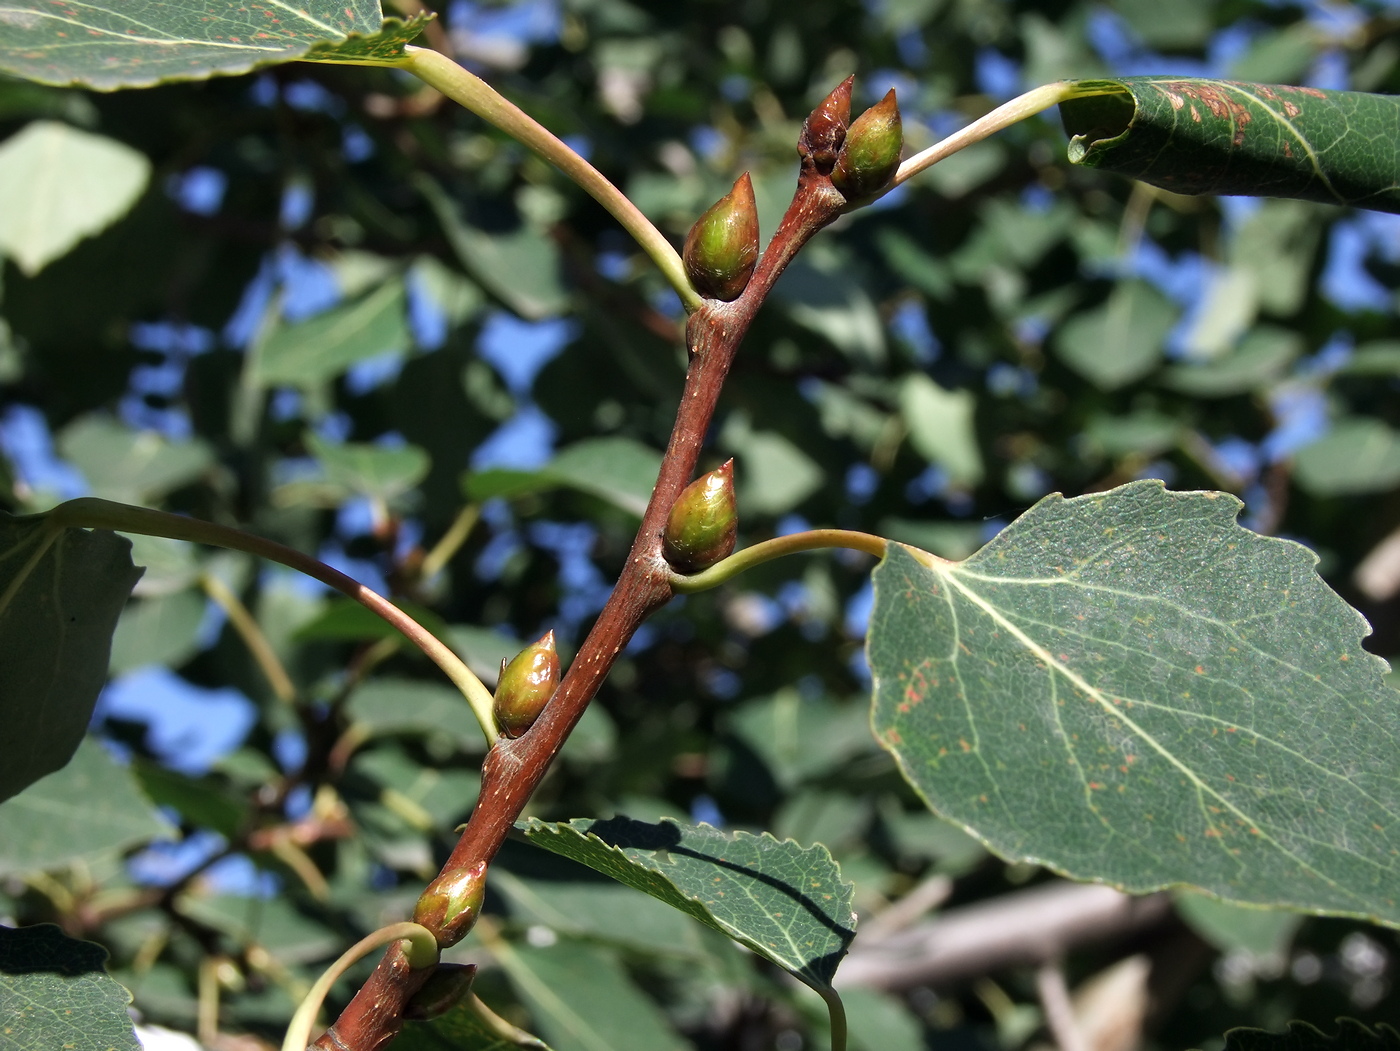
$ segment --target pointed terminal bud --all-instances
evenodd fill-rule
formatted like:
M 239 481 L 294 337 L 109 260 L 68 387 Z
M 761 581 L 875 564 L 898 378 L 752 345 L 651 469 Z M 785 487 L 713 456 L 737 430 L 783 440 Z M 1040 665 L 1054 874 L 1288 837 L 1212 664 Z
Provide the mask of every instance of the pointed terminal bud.
M 850 104 L 854 74 L 842 82 L 813 110 L 804 123 L 798 146 L 799 154 L 810 159 L 820 174 L 830 174 L 847 133 L 850 114 Z
M 521 651 L 508 664 L 504 662 L 494 697 L 494 714 L 503 733 L 510 738 L 519 737 L 529 729 L 554 693 L 560 681 L 560 664 L 552 629 L 537 642 Z
M 442 948 L 453 945 L 462 939 L 476 923 L 484 900 L 486 864 L 482 862 L 466 872 L 451 872 L 441 875 L 429 884 L 415 905 L 413 920 L 431 931 Z
M 404 1007 L 403 1018 L 420 1021 L 433 1019 L 445 1014 L 466 997 L 476 974 L 476 964 L 439 963 L 422 987 L 412 997 Z
M 885 187 L 897 170 L 903 145 L 902 124 L 894 90 L 892 88 L 881 102 L 867 110 L 851 125 L 831 175 L 831 181 L 849 201 L 855 202 L 869 197 Z
M 684 489 L 672 506 L 663 536 L 663 552 L 668 563 L 679 572 L 687 574 L 701 571 L 713 565 L 733 552 L 737 534 L 737 512 L 732 460 L 696 480 Z
M 731 191 L 707 210 L 690 230 L 683 248 L 683 259 L 687 275 L 698 292 L 706 298 L 731 301 L 737 298 L 747 285 L 757 260 L 759 235 L 755 197 L 750 176 L 746 171 L 735 183 Z

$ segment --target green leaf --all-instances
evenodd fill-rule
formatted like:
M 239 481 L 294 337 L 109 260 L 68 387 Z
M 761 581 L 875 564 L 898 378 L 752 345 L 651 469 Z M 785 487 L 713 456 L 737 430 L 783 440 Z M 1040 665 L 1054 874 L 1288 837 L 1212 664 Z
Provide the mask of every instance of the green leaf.
M 235 789 L 225 787 L 214 777 L 195 778 L 169 769 L 149 760 L 138 759 L 133 762 L 132 769 L 145 795 L 157 806 L 169 807 L 192 826 L 212 829 L 230 840 L 242 829 L 248 818 L 250 809 L 247 799 Z
M 868 750 L 872 746 L 867 732 L 868 714 L 863 705 L 852 703 L 843 704 L 827 698 L 804 699 L 795 688 L 784 688 L 769 698 L 746 702 L 727 721 L 727 726 L 764 760 L 771 773 L 781 786 L 788 788 L 827 773 L 852 757 Z
M 209 927 L 225 932 L 243 946 L 257 945 L 271 954 L 284 965 L 307 963 L 333 955 L 342 948 L 342 934 L 301 912 L 285 894 L 263 899 L 227 894 L 208 896 L 188 894 L 179 898 L 178 909 L 181 914 Z
M 1163 372 L 1160 382 L 1168 388 L 1199 397 L 1222 397 L 1250 392 L 1279 379 L 1303 349 L 1303 338 L 1297 333 L 1271 326 L 1259 326 L 1248 333 L 1233 352 L 1210 360 L 1174 365 Z
M 383 283 L 362 297 L 301 322 L 276 329 L 257 349 L 254 364 L 256 377 L 261 383 L 315 386 L 338 375 L 357 362 L 383 354 L 404 352 L 411 343 L 405 313 L 405 294 L 402 280 L 396 277 Z
M 984 471 L 974 423 L 975 399 L 969 391 L 946 391 L 923 373 L 913 373 L 906 378 L 900 390 L 900 407 L 913 446 L 926 460 L 943 468 L 954 485 L 973 486 L 981 480 Z
M 1326 435 L 1299 450 L 1295 458 L 1295 475 L 1298 485 L 1313 495 L 1325 497 L 1389 491 L 1400 483 L 1400 433 L 1380 420 L 1367 417 L 1354 417 L 1337 421 Z
M 899 998 L 870 989 L 854 987 L 842 991 L 849 1026 L 851 1045 L 859 1051 L 922 1051 L 926 1047 L 920 1023 Z
M 1385 211 L 1400 212 L 1396 144 L 1400 139 L 1400 97 L 1364 93 L 1202 79 L 1146 76 L 1077 82 L 1076 88 L 1106 92 L 1061 103 L 1061 115 L 1070 138 L 1069 159 L 1074 163 L 1116 172 L 1178 193 L 1269 196 L 1351 205 Z
M 721 445 L 736 452 L 739 462 L 736 477 L 740 515 L 779 515 L 790 510 L 821 489 L 824 475 L 820 466 L 791 440 L 781 434 L 753 428 L 747 413 L 735 412 L 726 421 L 720 436 Z
M 1239 1028 L 1228 1031 L 1225 1036 L 1225 1051 L 1400 1051 L 1400 1032 L 1388 1025 L 1379 1025 L 1372 1029 L 1353 1019 L 1341 1018 L 1337 1020 L 1338 1032 L 1334 1035 L 1327 1035 L 1306 1022 L 1296 1021 L 1289 1022 L 1285 1033 L 1272 1033 L 1257 1029 Z
M 522 1042 L 497 1035 L 472 1008 L 469 1002 L 461 1002 L 444 1015 L 426 1022 L 408 1022 L 392 1043 L 390 1051 L 516 1051 L 522 1047 L 536 1051 L 551 1051 L 547 1044 L 537 1039 Z
M 353 693 L 346 709 L 353 722 L 374 736 L 394 734 L 443 734 L 459 745 L 478 751 L 482 743 L 481 730 L 465 699 L 450 686 L 422 680 L 384 678 L 370 680 Z
M 132 772 L 112 759 L 96 740 L 83 740 L 70 764 L 0 805 L 0 874 L 23 874 L 54 869 L 171 834 L 173 830 L 142 793 Z
M 322 463 L 329 484 L 345 492 L 364 495 L 387 503 L 413 489 L 426 475 L 430 466 L 428 454 L 417 446 L 382 447 L 366 443 L 332 443 L 309 431 L 305 437 L 308 450 Z
M 1235 524 L 1240 501 L 1220 493 L 1170 493 L 1149 480 L 1080 498 L 1046 497 L 964 564 L 937 563 L 895 546 L 874 575 L 875 601 L 867 647 L 875 681 L 872 722 L 877 735 L 933 810 L 967 828 L 1005 858 L 1039 862 L 1066 875 L 1142 892 L 1174 884 L 1194 885 L 1225 900 L 1400 922 L 1390 858 L 1400 851 L 1400 785 L 1393 776 L 1393 753 L 1400 738 L 1400 708 L 1383 682 L 1384 663 L 1359 646 L 1367 625 L 1316 577 L 1314 554 L 1296 543 L 1256 536 Z
M 852 886 L 841 879 L 839 870 L 824 846 L 801 847 L 793 842 L 745 832 L 724 833 L 707 825 L 686 825 L 668 819 L 653 825 L 619 817 L 604 820 L 580 819 L 552 824 L 531 818 L 517 824 L 531 841 L 662 900 L 734 939 L 819 991 L 829 989 L 831 980 L 854 935 L 855 917 L 851 910 Z
M 784 304 L 795 322 L 830 342 L 845 355 L 866 365 L 879 365 L 886 357 L 884 330 L 878 311 L 866 291 L 839 271 L 834 273 L 797 261 L 786 269 L 773 291 L 774 298 Z
M 0 1028 L 7 1051 L 52 1051 L 56 1048 L 80 1048 L 86 1051 L 141 1051 L 127 1008 L 132 996 L 105 972 L 107 953 L 101 946 L 67 937 L 56 925 L 44 924 L 16 929 L 0 926 Z
M 382 17 L 379 0 L 304 0 L 296 5 L 243 6 L 206 0 L 146 6 L 136 11 L 120 0 L 100 0 L 77 7 L 61 7 L 39 0 L 9 0 L 0 16 L 5 31 L 0 38 L 0 71 L 47 84 L 78 84 L 102 90 L 150 86 L 161 82 L 205 79 L 213 75 L 240 74 L 257 67 L 305 57 L 323 61 L 389 61 L 393 49 L 421 30 L 422 19 L 405 23 Z M 316 55 L 307 54 L 318 45 L 323 45 Z M 375 39 L 383 26 L 384 39 Z
M 540 1031 L 557 1051 L 683 1051 L 690 1046 L 671 1028 L 659 1008 L 634 985 L 615 954 L 599 947 L 563 940 L 547 948 L 497 943 L 492 951 L 529 1008 Z
M 319 613 L 297 627 L 292 637 L 296 641 L 314 640 L 355 641 L 401 637 L 397 629 L 375 613 L 353 599 L 337 597 L 326 602 Z M 435 635 L 442 637 L 447 629 L 440 616 L 429 608 L 405 601 L 395 604 Z
M 512 919 L 517 922 L 543 925 L 560 934 L 602 942 L 635 952 L 681 956 L 692 959 L 702 955 L 705 948 L 699 936 L 701 929 L 687 917 L 659 900 L 638 895 L 633 889 L 608 880 L 527 879 L 496 866 L 490 876 L 492 889 L 501 891 L 510 904 Z
M 471 225 L 464 220 L 455 202 L 439 184 L 428 176 L 420 174 L 415 180 L 418 189 L 433 210 L 459 260 L 475 280 L 522 318 L 537 319 L 559 315 L 569 306 L 569 294 L 559 276 L 562 261 L 558 247 L 545 233 L 527 227 L 503 234 L 488 233 Z
M 315 45 L 302 58 L 306 61 L 363 65 L 399 65 L 405 57 L 405 47 L 422 33 L 424 26 L 436 17 L 434 13 L 424 11 L 406 20 L 393 17 L 383 18 L 381 29 L 377 33 L 352 35 L 339 44 L 324 43 Z
M 558 484 L 567 485 L 592 494 L 640 517 L 649 501 L 663 459 L 657 451 L 635 440 L 623 437 L 602 437 L 578 442 L 560 450 L 546 471 Z
M 177 668 L 198 651 L 200 635 L 207 604 L 203 593 L 193 590 L 182 590 L 172 594 L 147 597 L 129 603 L 120 616 L 111 644 L 110 668 L 114 675 L 144 666 L 159 665 Z
M 511 659 L 523 649 L 526 643 L 499 630 L 465 625 L 456 625 L 449 629 L 446 638 L 471 669 L 487 684 L 494 685 L 499 675 L 501 661 Z
M 613 436 L 581 440 L 559 451 L 551 463 L 539 471 L 529 472 L 499 469 L 470 473 L 464 481 L 464 491 L 474 501 L 531 494 L 566 487 L 592 494 L 638 517 L 644 512 L 660 469 L 662 458 L 659 452 L 631 438 Z
M 9 745 L 4 763 L 0 765 L 0 802 L 68 762 L 84 735 L 106 673 L 112 637 L 120 611 L 141 572 L 130 561 L 128 541 L 106 531 L 55 530 L 42 519 L 17 519 L 0 512 L 0 722 Z
M 1178 913 L 1197 934 L 1222 951 L 1245 951 L 1256 957 L 1281 960 L 1303 918 L 1301 914 L 1284 910 L 1252 908 L 1226 903 L 1205 895 L 1189 892 L 1179 892 L 1175 897 L 1175 906 Z
M 0 200 L 7 202 L 0 212 L 0 255 L 11 257 L 25 275 L 33 276 L 84 238 L 99 232 L 126 214 L 145 188 L 152 166 L 145 155 L 120 142 L 73 128 L 66 124 L 40 120 L 31 123 L 0 145 Z
M 198 479 L 214 462 L 212 450 L 200 440 L 172 441 L 153 431 L 136 431 L 109 417 L 94 414 L 79 419 L 65 427 L 58 437 L 58 451 L 80 469 L 92 487 L 92 495 L 120 502 L 152 504 L 170 492 Z
M 1140 410 L 1124 416 L 1096 415 L 1089 420 L 1083 435 L 1092 450 L 1113 457 L 1135 454 L 1154 456 L 1176 445 L 1180 437 L 1182 423 L 1174 417 L 1148 410 Z M 946 557 L 954 557 L 933 549 L 927 549 Z
M 1390 340 L 1378 340 L 1359 345 L 1339 373 L 1346 375 L 1372 375 L 1395 376 L 1400 375 L 1400 341 Z
M 1099 306 L 1072 316 L 1056 332 L 1053 343 L 1056 353 L 1068 366 L 1103 390 L 1114 390 L 1145 376 L 1158 366 L 1164 341 L 1177 319 L 1177 308 L 1156 288 L 1139 279 L 1118 282 L 1106 301 Z

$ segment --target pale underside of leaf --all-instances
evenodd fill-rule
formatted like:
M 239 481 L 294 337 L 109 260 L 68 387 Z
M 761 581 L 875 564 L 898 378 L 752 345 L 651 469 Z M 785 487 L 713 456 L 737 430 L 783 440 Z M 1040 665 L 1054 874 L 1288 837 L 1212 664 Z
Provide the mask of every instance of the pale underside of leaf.
M 105 91 L 248 72 L 255 68 L 299 59 L 364 64 L 394 64 L 430 16 L 403 20 L 383 17 L 378 0 L 307 0 L 297 3 L 267 0 L 240 6 L 201 0 L 181 4 L 109 0 L 62 4 L 39 0 L 0 0 L 0 71 L 42 83 L 80 85 Z

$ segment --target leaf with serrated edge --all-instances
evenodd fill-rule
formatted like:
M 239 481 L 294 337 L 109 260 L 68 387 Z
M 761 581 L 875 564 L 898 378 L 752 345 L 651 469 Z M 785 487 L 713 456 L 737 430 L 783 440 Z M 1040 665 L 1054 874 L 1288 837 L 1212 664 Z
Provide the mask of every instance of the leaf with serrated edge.
M 527 1036 L 515 1039 L 509 1039 L 493 1030 L 467 1002 L 461 1002 L 442 1016 L 426 1021 L 408 1023 L 392 1043 L 392 1051 L 518 1051 L 522 1047 L 534 1051 L 551 1051 L 543 1041 Z
M 1143 892 L 1174 884 L 1194 885 L 1226 900 L 1361 917 L 1400 926 L 1396 895 L 1400 850 L 1400 783 L 1393 766 L 1400 729 L 1400 696 L 1383 684 L 1384 662 L 1360 648 L 1366 624 L 1316 577 L 1314 554 L 1296 543 L 1258 536 L 1236 525 L 1240 501 L 1221 493 L 1168 491 L 1154 480 L 1074 499 L 1047 496 L 965 563 L 944 563 L 895 545 L 874 576 L 875 602 L 867 644 L 874 680 L 872 723 L 878 738 L 934 810 L 964 826 L 1004 857 L 1039 862 L 1063 874 Z
M 1109 170 L 1179 193 L 1267 196 L 1343 204 L 1390 212 L 1400 211 L 1396 174 L 1400 153 L 1400 96 L 1182 77 L 1144 76 L 1076 82 L 1076 89 L 1100 91 L 1061 103 L 1061 114 L 1070 136 L 1069 157 L 1073 163 Z
M 5 761 L 0 764 L 0 802 L 67 763 L 84 735 L 106 674 L 112 637 L 122 608 L 141 571 L 131 564 L 129 542 L 111 532 L 67 529 L 57 532 L 41 518 L 19 519 L 0 513 L 0 721 L 7 743 Z
M 606 820 L 579 819 L 551 824 L 531 817 L 517 825 L 533 843 L 570 858 L 663 901 L 718 930 L 786 970 L 818 991 L 828 990 L 835 970 L 854 936 L 855 917 L 851 910 L 853 886 L 843 880 L 829 852 L 821 845 L 804 848 L 789 840 L 739 831 L 727 834 L 708 825 L 688 825 L 668 819 L 652 824 L 617 816 Z
M 406 46 L 420 35 L 425 25 L 436 17 L 433 12 L 423 12 L 407 20 L 391 17 L 385 18 L 379 32 L 372 34 L 356 34 L 337 44 L 318 44 L 304 56 L 302 60 L 332 63 L 397 65 L 403 60 Z
M 0 1028 L 7 1051 L 49 1051 L 54 1048 L 100 1048 L 106 1051 L 140 1051 L 128 1011 L 131 995 L 105 972 L 106 950 L 95 944 L 70 938 L 54 925 L 44 924 L 16 929 L 0 926 Z
M 1382 1024 L 1372 1029 L 1353 1019 L 1341 1018 L 1337 1020 L 1338 1032 L 1329 1036 L 1306 1022 L 1290 1021 L 1284 1034 L 1249 1028 L 1232 1029 L 1225 1034 L 1225 1051 L 1400 1051 L 1400 1032 L 1390 1026 Z
M 402 58 L 404 45 L 420 33 L 426 17 L 403 20 L 383 17 L 379 0 L 301 0 L 295 5 L 276 0 L 240 5 L 204 0 L 142 5 L 122 0 L 94 0 L 79 6 L 54 4 L 44 0 L 0 0 L 0 71 L 40 83 L 80 85 L 106 91 L 242 73 L 263 66 L 300 59 L 361 64 L 394 64 Z
M 0 876 L 23 875 L 84 863 L 153 839 L 171 836 L 175 830 L 143 793 L 132 770 L 113 759 L 99 742 L 87 737 L 67 765 L 0 805 Z

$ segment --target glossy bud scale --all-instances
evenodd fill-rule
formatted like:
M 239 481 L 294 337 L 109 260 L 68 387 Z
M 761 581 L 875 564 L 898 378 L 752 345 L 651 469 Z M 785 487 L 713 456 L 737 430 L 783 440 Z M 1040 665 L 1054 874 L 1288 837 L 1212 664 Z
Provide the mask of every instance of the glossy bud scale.
M 737 534 L 737 512 L 732 459 L 720 467 L 696 480 L 684 489 L 672 506 L 663 536 L 664 555 L 669 564 L 679 572 L 688 574 L 701 571 L 713 565 L 733 552 Z
M 432 932 L 441 947 L 453 945 L 462 939 L 476 923 L 484 899 L 486 865 L 484 861 L 466 872 L 455 872 L 442 875 L 429 884 L 415 905 L 413 920 Z
M 470 989 L 476 973 L 476 964 L 438 963 L 426 982 L 413 996 L 404 1007 L 403 1018 L 420 1021 L 433 1019 L 445 1014 L 465 998 Z
M 730 301 L 737 298 L 747 285 L 757 260 L 759 236 L 755 196 L 749 174 L 744 172 L 735 183 L 731 191 L 707 210 L 693 226 L 687 235 L 682 254 L 687 276 L 696 290 L 706 298 Z
M 509 662 L 503 662 L 494 697 L 494 713 L 501 731 L 508 737 L 518 737 L 531 727 L 558 687 L 561 671 L 552 629 L 537 642 L 525 648 Z
M 854 76 L 849 76 L 813 110 L 804 123 L 798 146 L 799 154 L 808 158 L 820 174 L 829 174 L 832 170 L 847 133 L 850 111 L 850 102 Z
M 858 201 L 871 196 L 885 187 L 897 170 L 903 144 L 902 123 L 894 91 L 892 88 L 880 103 L 870 108 L 852 123 L 830 176 L 832 184 L 850 201 Z

